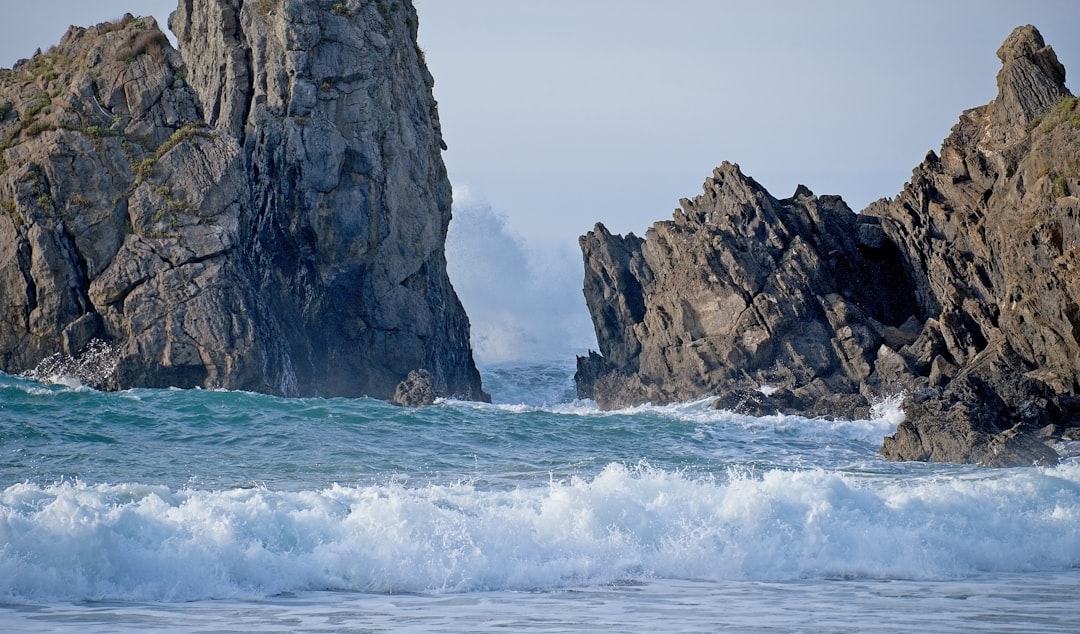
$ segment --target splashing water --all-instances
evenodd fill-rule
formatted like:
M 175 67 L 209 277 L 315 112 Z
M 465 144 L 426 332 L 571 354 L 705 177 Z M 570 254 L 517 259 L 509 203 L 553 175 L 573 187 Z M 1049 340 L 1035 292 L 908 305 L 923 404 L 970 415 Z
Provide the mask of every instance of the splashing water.
M 53 354 L 45 358 L 33 369 L 23 374 L 28 378 L 39 380 L 44 382 L 68 385 L 72 387 L 83 386 L 95 389 L 110 389 L 118 361 L 118 349 L 106 342 L 95 338 L 88 342 L 82 351 L 73 357 L 59 352 Z
M 592 402 L 572 400 L 571 364 L 514 365 L 484 370 L 495 404 L 446 401 L 409 411 L 370 399 L 292 399 L 210 390 L 135 390 L 106 393 L 0 375 L 0 625 L 3 631 L 115 631 L 237 629 L 279 631 L 281 614 L 294 614 L 293 631 L 546 629 L 579 630 L 593 617 L 596 629 L 694 631 L 1035 631 L 1067 631 L 1080 614 L 1074 599 L 1080 576 L 1080 461 L 1068 460 L 1053 468 L 986 470 L 966 465 L 885 462 L 875 453 L 901 416 L 895 402 L 883 402 L 871 420 L 812 420 L 791 416 L 751 417 L 709 408 L 708 401 L 600 412 Z

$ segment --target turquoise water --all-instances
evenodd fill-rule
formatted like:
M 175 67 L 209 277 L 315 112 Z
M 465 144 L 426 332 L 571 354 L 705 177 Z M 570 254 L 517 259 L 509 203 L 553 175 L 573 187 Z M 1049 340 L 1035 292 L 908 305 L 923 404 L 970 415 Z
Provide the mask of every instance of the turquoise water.
M 893 402 L 882 403 L 871 420 L 830 422 L 783 416 L 755 418 L 709 409 L 708 401 L 610 412 L 573 399 L 572 367 L 540 364 L 486 368 L 483 375 L 495 405 L 447 401 L 411 411 L 369 399 L 284 399 L 237 392 L 146 390 L 106 393 L 0 375 L 0 631 L 478 631 L 662 630 L 667 631 L 1074 631 L 1080 615 L 1080 462 L 1072 458 L 1053 468 L 983 470 L 968 466 L 887 463 L 875 453 L 902 416 Z

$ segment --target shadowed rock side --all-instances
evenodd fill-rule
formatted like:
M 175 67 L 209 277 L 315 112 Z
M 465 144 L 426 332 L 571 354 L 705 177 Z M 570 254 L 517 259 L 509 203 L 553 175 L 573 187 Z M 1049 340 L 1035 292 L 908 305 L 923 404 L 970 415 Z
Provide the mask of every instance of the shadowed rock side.
M 613 236 L 601 225 L 581 239 L 586 263 L 586 299 L 595 323 L 601 354 L 579 360 L 578 386 L 581 396 L 595 398 L 602 407 L 682 400 L 717 392 L 740 399 L 762 386 L 780 389 L 769 403 L 784 399 L 801 412 L 836 399 L 835 394 L 858 393 L 861 383 L 873 383 L 875 351 L 886 342 L 914 340 L 910 309 L 915 304 L 897 252 L 886 239 L 876 218 L 856 216 L 837 196 L 818 197 L 802 186 L 791 199 L 777 200 L 732 164 L 724 163 L 705 184 L 705 195 L 684 201 L 672 220 L 654 224 L 643 239 Z M 859 406 L 864 402 L 845 399 L 837 407 Z
M 930 153 L 901 194 L 855 215 L 837 196 L 815 196 L 802 186 L 791 199 L 777 200 L 730 163 L 718 168 L 695 200 L 683 200 L 672 221 L 654 223 L 643 238 L 612 236 L 601 224 L 581 239 L 585 263 L 585 295 L 602 353 L 578 358 L 578 393 L 608 408 L 718 395 L 717 406 L 759 414 L 780 412 L 833 416 L 863 416 L 874 399 L 904 391 L 906 419 L 881 450 L 889 459 L 975 462 L 995 466 L 1056 462 L 1058 455 L 1047 443 L 1080 438 L 1080 332 L 1077 194 L 1080 190 L 1080 108 L 1064 86 L 1064 70 L 1032 26 L 1017 28 L 998 52 L 1003 64 L 996 101 L 965 113 L 938 154 Z
M 932 153 L 915 169 L 911 180 L 894 200 L 877 204 L 867 211 L 882 218 L 882 227 L 904 255 L 905 264 L 916 283 L 919 313 L 936 344 L 929 375 L 932 390 L 914 393 L 904 404 L 907 419 L 885 443 L 881 452 L 894 460 L 957 460 L 957 450 L 943 449 L 943 437 L 977 438 L 959 459 L 1005 464 L 1026 462 L 1005 458 L 1011 445 L 1021 445 L 1032 438 L 1075 438 L 1080 417 L 1080 307 L 1076 304 L 1080 295 L 1080 222 L 1080 108 L 1065 86 L 1065 70 L 1035 28 L 1028 26 L 1016 29 L 997 52 L 1003 66 L 997 77 L 998 95 L 989 105 L 965 112 L 937 155 Z
M 426 369 L 437 395 L 485 399 L 469 347 L 468 320 L 445 272 L 443 245 L 450 216 L 450 187 L 440 153 L 443 146 L 430 77 L 416 43 L 416 13 L 408 1 L 330 3 L 293 0 L 183 0 L 170 21 L 183 54 L 172 49 L 152 18 L 132 18 L 87 29 L 73 27 L 58 46 L 4 72 L 0 85 L 0 205 L 0 312 L 0 362 L 5 372 L 25 372 L 55 352 L 74 357 L 95 339 L 109 341 L 117 352 L 116 372 L 99 387 L 166 386 L 241 389 L 289 395 L 390 396 L 411 370 Z

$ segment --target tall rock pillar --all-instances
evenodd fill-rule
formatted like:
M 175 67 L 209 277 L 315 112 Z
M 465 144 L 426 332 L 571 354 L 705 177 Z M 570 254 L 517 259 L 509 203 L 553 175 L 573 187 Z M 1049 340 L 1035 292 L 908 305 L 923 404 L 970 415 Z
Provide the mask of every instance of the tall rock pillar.
M 446 273 L 444 246 L 451 210 L 451 188 L 440 152 L 444 147 L 432 90 L 433 82 L 417 43 L 417 14 L 409 0 L 333 3 L 296 0 L 184 0 L 169 20 L 190 73 L 188 79 L 203 105 L 205 122 L 240 140 L 251 198 L 242 245 L 260 297 L 284 341 L 297 392 L 390 397 L 397 383 L 418 368 L 430 370 L 438 394 L 484 398 L 470 350 L 468 320 Z

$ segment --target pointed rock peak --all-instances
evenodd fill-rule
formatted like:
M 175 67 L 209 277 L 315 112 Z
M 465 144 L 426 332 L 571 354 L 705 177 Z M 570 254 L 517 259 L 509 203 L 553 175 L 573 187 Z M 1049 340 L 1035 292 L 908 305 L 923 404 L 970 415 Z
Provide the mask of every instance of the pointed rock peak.
M 744 174 L 738 164 L 724 161 L 721 165 L 715 168 L 711 178 L 706 180 L 703 186 L 704 192 L 716 194 L 722 191 L 738 192 L 750 199 L 748 192 L 765 192 L 764 188 L 752 178 Z
M 815 198 L 814 193 L 806 186 L 802 184 L 798 184 L 796 189 L 792 196 L 788 198 L 778 201 L 783 205 L 789 205 L 813 199 Z
M 1065 69 L 1059 62 L 1051 47 L 1047 46 L 1040 32 L 1033 25 L 1025 25 L 1016 28 L 1011 32 L 997 52 L 997 55 L 1004 65 L 1015 59 L 1045 59 L 1049 64 L 1048 68 L 1052 73 L 1060 75 L 1060 82 L 1064 84 L 1065 74 Z
M 743 174 L 739 165 L 728 161 L 723 161 L 718 167 L 714 168 L 712 178 L 717 181 L 724 181 L 728 179 L 733 179 L 737 181 L 753 180 Z
M 1035 119 L 1047 113 L 1064 98 L 1072 96 L 1065 85 L 1066 72 L 1052 48 L 1046 45 L 1039 31 L 1031 25 L 1016 27 L 996 53 L 1003 63 L 997 77 L 998 94 L 991 106 L 989 136 L 991 141 L 1007 144 L 1023 136 L 1028 125 Z

